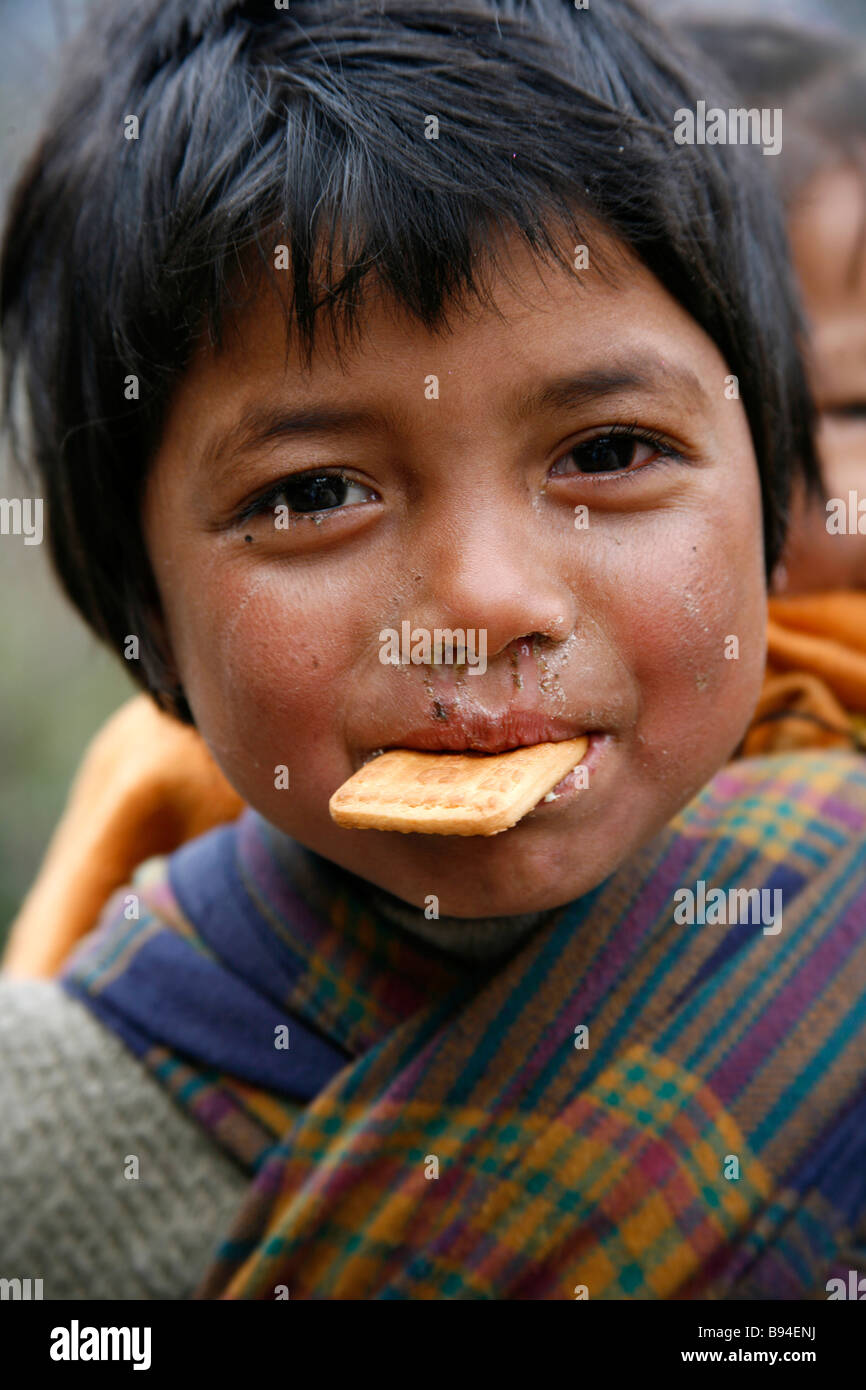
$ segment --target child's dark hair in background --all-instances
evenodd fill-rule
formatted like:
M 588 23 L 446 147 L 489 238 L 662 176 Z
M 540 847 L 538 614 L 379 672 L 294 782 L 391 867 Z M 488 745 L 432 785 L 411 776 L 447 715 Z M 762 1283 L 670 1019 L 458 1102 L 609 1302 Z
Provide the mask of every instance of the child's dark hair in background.
M 847 510 L 849 494 L 866 495 L 866 45 L 855 36 L 782 21 L 697 17 L 684 21 L 685 29 L 739 91 L 739 102 L 750 108 L 782 108 L 785 114 L 781 157 L 769 161 L 788 209 L 792 251 L 811 328 L 811 377 L 819 412 L 819 449 L 826 492 Z M 842 532 L 830 522 L 821 501 L 797 495 L 781 583 L 788 594 L 831 589 L 866 590 L 866 524 Z
M 771 19 L 710 18 L 703 15 L 682 21 L 684 30 L 719 68 L 747 106 L 781 106 L 784 110 L 783 146 L 778 165 L 779 184 L 787 202 L 793 202 L 811 178 L 831 164 L 854 163 L 863 165 L 866 136 L 866 46 L 854 36 Z
M 578 14 L 562 0 L 486 0 L 448 8 L 448 25 L 459 23 L 460 68 L 440 5 L 296 0 L 287 12 L 266 3 L 146 1 L 131 7 L 102 6 L 71 59 L 43 141 L 18 187 L 10 212 L 2 265 L 2 341 L 9 368 L 7 401 L 20 381 L 29 400 L 36 463 L 47 506 L 51 555 L 66 591 L 92 628 L 119 652 L 130 631 L 142 637 L 136 677 L 182 719 L 192 715 L 166 670 L 154 584 L 139 524 L 140 495 L 171 393 L 203 328 L 218 338 L 225 311 L 250 296 L 273 267 L 275 244 L 289 246 L 292 283 L 291 318 L 309 348 L 320 307 L 352 329 L 368 270 L 374 266 L 401 303 L 428 326 L 443 319 L 449 300 L 482 293 L 490 229 L 515 227 L 541 255 L 553 253 L 548 230 L 558 216 L 605 227 L 629 244 L 714 341 L 739 380 L 760 468 L 767 568 L 772 569 L 783 541 L 792 468 L 814 485 L 810 405 L 797 350 L 800 335 L 779 216 L 750 166 L 756 151 L 672 144 L 673 112 L 713 89 L 690 54 L 649 24 L 628 0 L 611 0 Z M 439 139 L 424 138 L 428 113 L 440 113 Z M 414 63 L 401 58 L 410 34 Z

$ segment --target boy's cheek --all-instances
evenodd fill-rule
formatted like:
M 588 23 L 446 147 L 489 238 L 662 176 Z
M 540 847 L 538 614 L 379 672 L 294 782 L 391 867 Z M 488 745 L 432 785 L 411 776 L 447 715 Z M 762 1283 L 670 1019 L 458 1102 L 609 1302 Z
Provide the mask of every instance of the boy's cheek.
M 247 803 L 287 830 L 295 829 L 325 807 L 331 793 L 348 776 L 341 753 L 340 716 L 329 695 L 333 672 L 320 682 L 315 674 L 299 679 L 291 670 L 272 668 L 250 671 L 245 682 L 214 685 L 204 694 L 200 707 L 193 706 L 199 730 L 231 783 Z
M 618 636 L 623 652 L 641 690 L 641 714 L 638 733 L 639 754 L 657 766 L 659 775 L 666 777 L 675 768 L 686 774 L 691 759 L 699 777 L 711 774 L 725 760 L 743 735 L 760 692 L 765 660 L 766 597 L 761 545 L 738 547 L 726 545 L 716 524 L 690 528 L 688 546 L 667 549 L 664 573 L 655 563 L 643 574 L 640 603 L 624 613 Z
M 314 766 L 318 775 L 335 777 L 335 787 L 345 774 L 337 753 L 346 703 L 351 697 L 350 670 L 359 617 L 349 597 L 330 591 L 327 602 L 316 603 L 313 596 L 291 592 L 271 570 L 243 576 L 216 573 L 203 581 L 197 597 L 179 605 L 172 635 L 184 686 L 200 731 L 239 793 L 253 800 L 251 793 L 273 790 L 278 766 L 286 767 L 299 789 Z M 328 769 L 329 750 L 334 749 L 334 769 Z

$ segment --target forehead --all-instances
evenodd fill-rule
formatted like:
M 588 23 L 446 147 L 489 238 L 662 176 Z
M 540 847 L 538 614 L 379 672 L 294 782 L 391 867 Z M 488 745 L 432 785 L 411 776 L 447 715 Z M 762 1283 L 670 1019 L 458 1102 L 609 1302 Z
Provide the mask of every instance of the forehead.
M 354 337 L 330 328 L 327 316 L 319 314 L 312 360 L 304 361 L 296 334 L 287 334 L 288 279 L 265 283 L 250 304 L 229 323 L 221 346 L 201 345 L 178 391 L 178 404 L 225 415 L 274 391 L 320 400 L 323 392 L 342 403 L 364 399 L 396 407 L 399 401 L 423 405 L 425 379 L 435 374 L 441 395 L 447 385 L 452 402 L 468 404 L 479 391 L 487 402 L 500 386 L 505 394 L 542 372 L 548 376 L 559 366 L 595 370 L 600 378 L 631 363 L 636 378 L 661 373 L 672 387 L 678 377 L 720 372 L 723 363 L 714 345 L 696 322 L 626 247 L 599 233 L 582 252 L 572 241 L 563 244 L 570 264 L 543 262 L 519 236 L 501 238 L 494 270 L 485 278 L 486 297 L 480 301 L 470 297 L 447 303 L 443 320 L 430 328 L 414 316 L 374 276 L 365 281 Z

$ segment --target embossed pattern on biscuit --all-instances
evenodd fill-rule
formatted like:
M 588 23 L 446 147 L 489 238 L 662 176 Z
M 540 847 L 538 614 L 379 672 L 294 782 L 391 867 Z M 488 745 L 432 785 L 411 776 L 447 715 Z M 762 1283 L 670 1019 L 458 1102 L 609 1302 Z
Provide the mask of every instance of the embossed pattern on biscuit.
M 346 828 L 388 830 L 407 833 L 491 836 L 512 827 L 540 801 L 584 757 L 589 740 L 580 738 L 528 746 L 499 754 L 422 752 L 406 749 L 392 749 L 365 764 L 334 793 L 328 806 L 333 821 Z

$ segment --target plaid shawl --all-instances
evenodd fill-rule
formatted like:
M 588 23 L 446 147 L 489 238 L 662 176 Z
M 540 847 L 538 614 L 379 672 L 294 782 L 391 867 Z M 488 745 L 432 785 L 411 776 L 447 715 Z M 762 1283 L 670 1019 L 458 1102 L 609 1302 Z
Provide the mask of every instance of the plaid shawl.
M 149 866 L 118 896 L 64 970 L 63 983 L 118 1033 L 186 1109 L 251 1173 L 250 1191 L 197 1293 L 204 1298 L 416 1299 L 441 1298 L 607 1299 L 826 1298 L 826 1282 L 866 1263 L 866 759 L 829 750 L 748 760 L 726 767 L 650 845 L 590 894 L 562 908 L 505 959 L 478 965 L 455 961 L 371 914 L 364 883 L 280 836 L 252 812 Z M 780 929 L 738 907 L 728 890 L 764 890 L 783 906 Z M 688 902 L 707 920 L 689 923 Z

